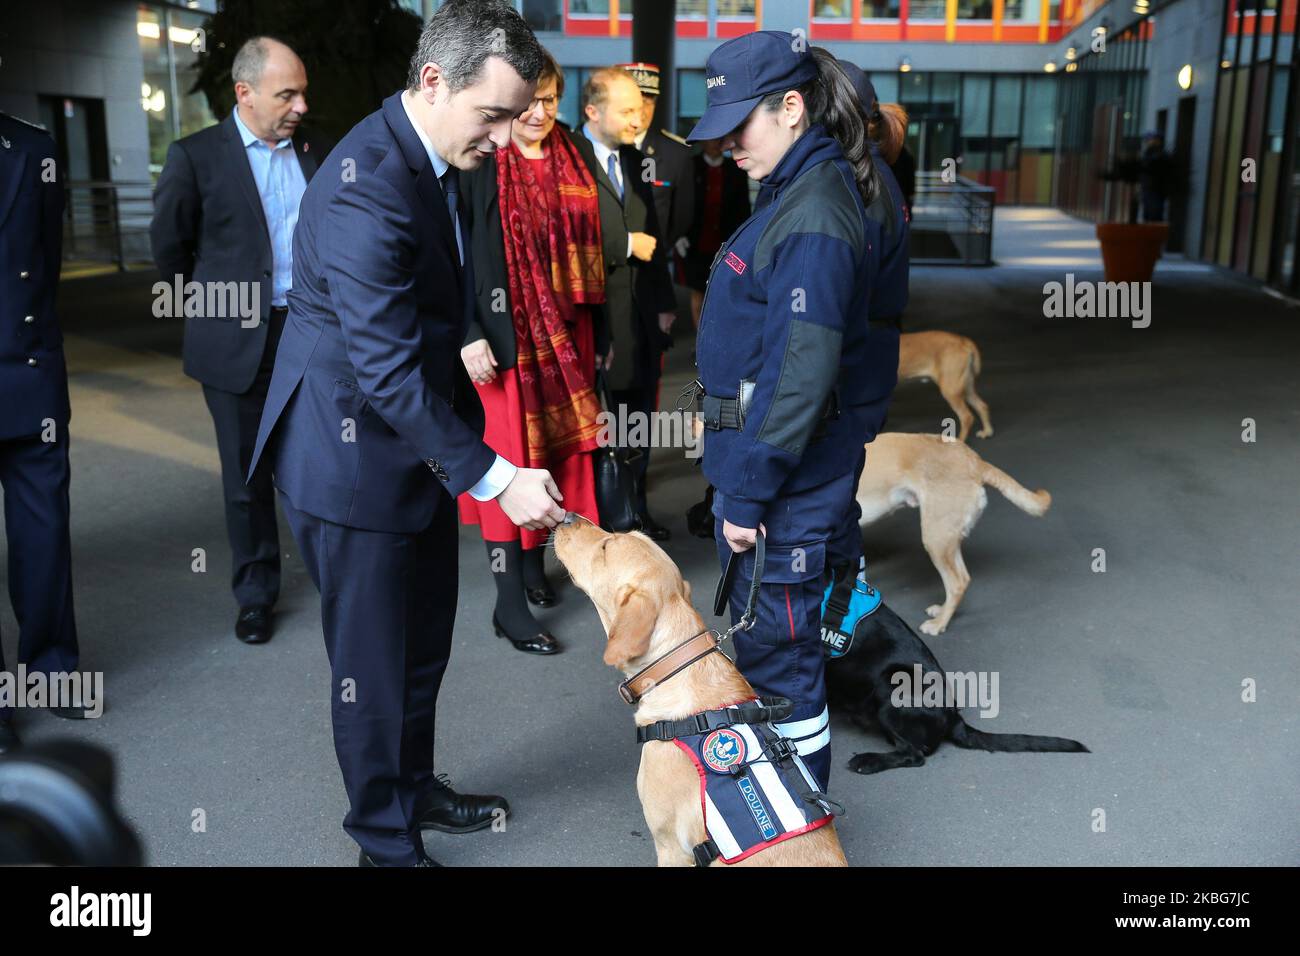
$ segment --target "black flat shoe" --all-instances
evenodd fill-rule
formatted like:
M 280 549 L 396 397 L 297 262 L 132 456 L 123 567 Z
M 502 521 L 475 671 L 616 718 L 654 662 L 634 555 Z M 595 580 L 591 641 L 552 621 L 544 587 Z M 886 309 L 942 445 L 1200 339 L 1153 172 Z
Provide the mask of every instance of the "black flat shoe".
M 526 595 L 529 602 L 537 607 L 548 608 L 554 606 L 557 602 L 556 595 L 548 583 L 542 586 L 535 588 L 526 588 Z
M 416 808 L 416 823 L 422 829 L 431 829 L 448 833 L 463 833 L 477 831 L 492 825 L 497 818 L 506 819 L 511 809 L 503 797 L 492 795 L 460 794 L 451 787 L 446 775 L 439 774 L 430 790 L 419 799 Z
M 0 722 L 0 757 L 7 753 L 15 752 L 21 749 L 21 741 L 16 732 L 11 721 Z
M 522 652 L 546 655 L 558 653 L 562 649 L 553 636 L 546 632 L 540 632 L 531 638 L 519 640 L 507 633 L 494 613 L 492 621 L 494 631 L 497 637 L 504 637 L 510 640 L 514 647 Z
M 238 639 L 247 644 L 257 644 L 264 643 L 271 638 L 271 608 L 267 606 L 251 606 L 240 609 L 235 628 L 235 633 Z
M 642 516 L 642 526 L 640 530 L 654 541 L 659 542 L 667 541 L 671 539 L 671 533 L 667 527 L 661 525 L 652 518 L 647 515 Z
M 358 866 L 363 867 L 374 867 L 379 866 L 363 850 L 359 852 Z M 441 865 L 431 858 L 425 855 L 416 863 L 410 865 L 414 867 L 441 867 Z

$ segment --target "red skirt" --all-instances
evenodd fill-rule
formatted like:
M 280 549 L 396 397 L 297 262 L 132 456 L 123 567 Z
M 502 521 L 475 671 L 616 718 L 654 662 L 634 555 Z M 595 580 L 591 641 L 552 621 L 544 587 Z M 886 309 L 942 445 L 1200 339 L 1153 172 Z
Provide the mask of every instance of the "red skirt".
M 474 384 L 484 408 L 486 421 L 484 442 L 500 455 L 516 465 L 526 461 L 524 410 L 516 368 L 498 370 L 497 379 L 487 384 Z M 563 497 L 562 507 L 599 524 L 595 490 L 592 452 L 579 452 L 547 465 Z M 513 525 L 496 501 L 480 502 L 467 493 L 458 497 L 460 518 L 464 525 L 479 525 L 484 541 L 519 541 L 525 550 L 541 547 L 549 537 L 549 531 L 533 531 Z M 580 322 L 575 330 L 576 337 L 583 338 L 581 330 L 586 332 L 585 341 L 577 341 L 579 354 L 586 358 L 592 355 L 590 322 Z

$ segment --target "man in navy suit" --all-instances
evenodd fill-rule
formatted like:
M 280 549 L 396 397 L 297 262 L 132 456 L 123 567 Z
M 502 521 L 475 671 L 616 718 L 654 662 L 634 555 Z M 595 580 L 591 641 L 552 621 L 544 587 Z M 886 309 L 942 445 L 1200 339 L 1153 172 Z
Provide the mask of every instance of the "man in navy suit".
M 3 486 L 10 599 L 19 626 L 18 661 L 31 673 L 73 672 L 78 668 L 79 654 L 73 610 L 69 525 L 68 382 L 54 300 L 60 274 L 64 179 L 55 162 L 55 142 L 42 129 L 0 113 L 0 482 Z M 19 746 L 11 707 L 0 708 L 0 755 Z M 82 711 L 53 707 L 60 716 L 82 716 Z M 0 647 L 0 672 L 6 668 Z
M 497 0 L 449 0 L 429 19 L 413 57 L 406 90 L 392 96 L 344 137 L 303 195 L 294 242 L 289 314 L 279 349 L 250 473 L 256 475 L 259 457 L 269 458 L 283 509 L 321 596 L 322 623 L 333 676 L 331 703 L 335 745 L 351 807 L 343 826 L 361 847 L 361 865 L 430 866 L 419 830 L 468 831 L 490 825 L 509 811 L 501 797 L 457 794 L 433 769 L 435 704 L 449 654 L 457 597 L 457 530 L 455 496 L 467 492 L 482 500 L 496 499 L 515 523 L 533 529 L 554 527 L 565 515 L 548 472 L 515 467 L 482 442 L 482 409 L 458 355 L 474 305 L 467 222 L 459 207 L 458 169 L 472 169 L 509 140 L 511 121 L 528 107 L 542 64 L 541 48 L 520 15 Z
M 164 287 L 195 282 L 204 287 L 233 285 L 249 315 L 237 314 L 225 300 L 213 300 L 216 309 L 186 310 L 183 350 L 184 372 L 200 381 L 214 423 L 221 466 L 227 532 L 232 554 L 232 589 L 239 609 L 234 632 L 242 642 L 259 645 L 272 637 L 271 614 L 280 590 L 280 552 L 274 489 L 267 474 L 248 484 L 245 480 L 286 315 L 287 295 L 292 279 L 292 238 L 301 196 L 328 151 L 327 143 L 299 128 L 306 110 L 306 68 L 291 48 L 269 37 L 253 37 L 242 45 L 231 64 L 237 104 L 225 121 L 172 143 L 155 192 L 150 241 Z

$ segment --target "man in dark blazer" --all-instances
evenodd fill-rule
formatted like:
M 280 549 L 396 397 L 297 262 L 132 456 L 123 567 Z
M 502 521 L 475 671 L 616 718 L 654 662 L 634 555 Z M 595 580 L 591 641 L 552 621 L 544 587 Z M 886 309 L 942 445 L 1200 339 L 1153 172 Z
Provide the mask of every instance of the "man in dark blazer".
M 329 149 L 322 140 L 300 131 L 307 79 L 303 63 L 289 47 L 270 38 L 253 37 L 239 49 L 232 66 L 237 105 L 225 121 L 172 143 L 155 192 L 151 234 L 153 254 L 163 280 L 155 290 L 170 300 L 168 288 L 194 281 L 204 290 L 235 282 L 243 311 L 229 307 L 229 300 L 212 297 L 213 308 L 185 309 L 183 368 L 200 383 L 214 422 L 221 467 L 227 529 L 232 555 L 232 587 L 238 607 L 235 635 L 246 643 L 262 643 L 271 637 L 271 613 L 280 590 L 280 554 L 273 487 L 267 474 L 244 483 L 287 308 L 287 294 L 292 282 L 292 236 L 301 196 Z
M 583 90 L 585 125 L 572 137 L 598 184 L 603 250 L 606 269 L 606 315 L 613 347 L 613 360 L 606 374 L 613 401 L 630 412 L 648 415 L 656 411 L 662 352 L 671 341 L 667 333 L 675 317 L 676 300 L 666 261 L 667 250 L 658 238 L 660 232 L 652 187 L 643 156 L 633 143 L 640 128 L 641 96 L 634 80 L 620 68 L 612 67 L 592 71 Z M 646 533 L 656 540 L 666 540 L 670 533 L 649 516 L 646 495 L 646 473 L 650 448 L 645 447 L 636 463 L 638 507 Z
M 473 270 L 467 221 L 459 200 L 458 169 L 473 169 L 509 139 L 512 119 L 528 106 L 542 64 L 541 48 L 518 12 L 494 0 L 447 0 L 428 21 L 413 57 L 406 91 L 393 95 L 345 136 L 304 194 L 294 242 L 294 275 L 288 320 L 282 337 L 250 472 L 271 464 L 283 509 L 321 597 L 322 625 L 333 677 L 331 704 L 335 746 L 351 807 L 343 826 L 361 847 L 360 864 L 430 866 L 419 831 L 424 827 L 458 833 L 488 826 L 509 812 L 502 797 L 459 794 L 434 774 L 435 706 L 450 650 L 457 600 L 457 494 L 498 501 L 512 522 L 535 529 L 555 526 L 565 515 L 549 472 L 513 466 L 482 442 L 482 408 L 460 360 L 460 347 L 472 309 Z
M 69 526 L 68 381 L 54 299 L 60 275 L 64 176 L 55 161 L 55 142 L 41 128 L 0 113 L 0 483 L 3 487 L 11 604 L 20 626 L 16 657 L 29 673 L 68 673 L 78 670 L 79 652 L 73 610 Z M 12 707 L 0 707 L 0 755 L 19 747 Z M 62 716 L 82 716 L 82 712 L 60 707 L 50 709 Z M 7 670 L 0 645 L 0 671 Z

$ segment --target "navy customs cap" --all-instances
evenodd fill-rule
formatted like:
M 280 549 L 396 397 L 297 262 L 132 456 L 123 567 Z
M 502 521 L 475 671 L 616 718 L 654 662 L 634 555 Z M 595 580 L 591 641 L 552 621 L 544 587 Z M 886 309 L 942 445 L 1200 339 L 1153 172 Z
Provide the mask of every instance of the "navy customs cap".
M 838 64 L 851 82 L 861 103 L 862 111 L 869 116 L 877 99 L 873 84 L 863 70 L 855 64 L 843 59 L 837 59 Z
M 735 38 L 717 47 L 709 57 L 706 66 L 706 110 L 687 138 L 691 141 L 721 138 L 742 124 L 756 105 L 767 95 L 794 89 L 816 78 L 818 74 L 817 66 L 803 39 L 782 31 L 758 31 Z

